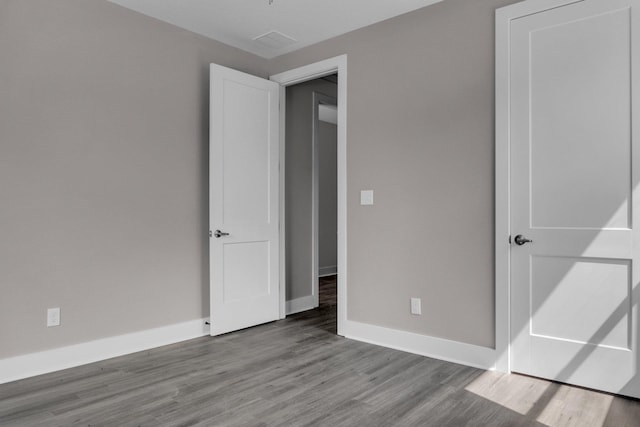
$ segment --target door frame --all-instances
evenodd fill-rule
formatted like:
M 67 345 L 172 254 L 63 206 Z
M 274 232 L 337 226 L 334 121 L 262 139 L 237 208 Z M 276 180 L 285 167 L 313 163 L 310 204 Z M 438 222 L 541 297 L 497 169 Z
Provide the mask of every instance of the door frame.
M 511 332 L 510 328 L 511 316 L 510 308 L 511 286 L 511 266 L 509 237 L 511 233 L 510 220 L 510 182 L 511 178 L 510 167 L 510 149 L 511 145 L 510 134 L 510 85 L 510 31 L 511 21 L 525 16 L 576 3 L 580 3 L 586 0 L 526 0 L 496 10 L 496 57 L 495 96 L 496 100 L 495 149 L 495 348 L 496 352 L 495 369 L 502 372 L 511 372 Z
M 345 54 L 296 68 L 270 76 L 269 79 L 280 84 L 280 202 L 279 210 L 280 240 L 280 319 L 286 318 L 286 275 L 285 204 L 285 153 L 286 87 L 312 80 L 337 73 L 338 77 L 337 99 L 338 109 L 337 148 L 337 177 L 338 185 L 337 194 L 338 216 L 338 247 L 337 268 L 338 272 L 337 289 L 337 331 L 339 335 L 344 335 L 344 327 L 346 323 L 347 279 L 347 163 L 347 55 Z
M 320 268 L 319 257 L 320 253 L 319 242 L 319 222 L 320 218 L 319 187 L 319 175 L 320 171 L 319 150 L 319 124 L 320 120 L 319 113 L 319 108 L 320 104 L 337 106 L 337 99 L 317 91 L 313 91 L 312 96 L 313 107 L 312 112 L 312 222 L 312 275 L 313 279 L 312 288 L 314 307 L 319 306 L 319 286 Z

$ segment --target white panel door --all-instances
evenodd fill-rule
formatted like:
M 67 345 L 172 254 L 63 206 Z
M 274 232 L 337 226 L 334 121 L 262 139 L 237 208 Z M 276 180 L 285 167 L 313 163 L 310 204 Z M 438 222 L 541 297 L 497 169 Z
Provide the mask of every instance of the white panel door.
M 279 84 L 218 65 L 211 64 L 210 77 L 210 216 L 210 309 L 211 335 L 216 335 L 279 319 L 279 242 L 278 217 L 279 107 Z
M 638 370 L 639 234 L 640 226 L 638 212 L 640 170 L 638 136 L 638 64 L 640 0 L 584 0 L 513 20 L 510 31 L 511 233 L 511 308 L 512 370 L 518 372 L 616 393 L 640 397 Z M 512 238 L 519 235 L 534 241 L 518 245 Z

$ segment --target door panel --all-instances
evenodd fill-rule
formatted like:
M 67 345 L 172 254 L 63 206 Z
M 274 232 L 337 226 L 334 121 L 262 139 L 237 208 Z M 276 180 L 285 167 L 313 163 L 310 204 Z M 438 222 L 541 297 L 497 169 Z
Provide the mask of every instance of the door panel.
M 216 238 L 214 234 L 210 240 L 210 292 L 211 336 L 279 319 L 279 240 L 278 222 L 279 100 L 279 87 L 276 83 L 213 64 L 211 68 L 210 127 L 210 228 L 230 234 Z
M 270 292 L 269 286 L 270 282 L 269 277 L 270 241 L 257 242 L 229 243 L 223 246 L 224 267 L 223 272 L 223 302 L 228 303 L 244 299 L 268 296 Z M 244 268 L 249 264 L 252 268 Z
M 511 80 L 511 229 L 513 235 L 521 234 L 534 241 L 522 246 L 511 244 L 511 300 L 512 370 L 524 373 L 618 393 L 640 396 L 638 370 L 638 278 L 637 267 L 639 245 L 634 194 L 638 181 L 638 147 L 633 130 L 635 123 L 632 112 L 636 99 L 631 97 L 637 77 L 638 42 L 632 30 L 637 20 L 639 0 L 585 0 L 513 20 L 510 29 Z
M 223 163 L 224 170 L 223 191 L 223 221 L 230 223 L 269 224 L 270 218 L 269 200 L 271 175 L 269 158 L 270 140 L 266 139 L 269 135 L 270 121 L 269 108 L 272 94 L 261 87 L 254 87 L 231 80 L 225 79 L 223 83 L 222 105 L 223 111 L 222 125 Z M 250 117 L 250 122 L 244 122 Z
M 513 32 L 528 35 L 530 47 L 531 127 L 531 161 L 534 170 L 546 172 L 532 175 L 532 223 L 534 227 L 629 228 L 628 205 L 630 193 L 630 89 L 630 8 L 620 10 L 581 16 L 577 20 L 566 23 L 564 13 L 551 12 L 516 22 Z M 607 173 L 591 173 L 600 170 Z
M 631 273 L 629 260 L 611 260 L 581 257 L 531 256 L 531 335 L 562 340 L 592 345 L 614 347 L 626 350 L 630 349 L 629 336 Z M 620 308 L 619 315 L 611 319 L 611 314 Z

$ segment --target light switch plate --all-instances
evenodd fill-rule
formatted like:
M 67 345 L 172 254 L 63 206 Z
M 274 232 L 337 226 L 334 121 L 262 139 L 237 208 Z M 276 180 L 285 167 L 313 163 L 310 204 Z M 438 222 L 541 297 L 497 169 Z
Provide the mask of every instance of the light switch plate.
M 60 309 L 61 308 L 58 307 L 54 308 L 49 308 L 47 311 L 47 327 L 59 326 L 60 324 Z
M 411 314 L 416 315 L 421 315 L 421 299 L 419 298 L 411 298 Z
M 373 195 L 373 190 L 362 190 L 360 196 L 360 204 L 363 205 L 372 205 L 374 204 L 373 199 L 374 193 Z

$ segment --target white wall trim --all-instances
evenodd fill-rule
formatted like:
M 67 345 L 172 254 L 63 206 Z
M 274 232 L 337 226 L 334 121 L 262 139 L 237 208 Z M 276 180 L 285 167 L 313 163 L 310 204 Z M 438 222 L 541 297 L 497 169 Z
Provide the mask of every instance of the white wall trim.
M 285 144 L 286 130 L 286 87 L 281 84 L 279 97 L 280 105 L 279 117 L 280 121 L 279 144 L 279 223 L 279 254 L 280 264 L 279 269 L 280 291 L 280 319 L 286 318 L 286 278 L 287 280 L 286 267 L 286 198 L 285 194 L 286 188 L 286 148 Z
M 345 54 L 271 76 L 269 79 L 281 84 L 281 111 L 285 110 L 285 87 L 336 73 L 338 74 L 337 102 L 338 111 L 337 148 L 338 208 L 338 258 L 337 303 L 338 308 L 337 323 L 337 330 L 339 335 L 344 335 L 343 328 L 346 321 L 347 299 L 347 159 L 347 55 Z M 284 153 L 285 135 L 285 115 L 281 113 L 280 163 L 281 197 L 280 203 L 281 263 L 280 269 L 281 295 L 285 296 L 285 241 L 284 177 L 285 169 Z M 285 316 L 286 309 L 284 297 L 281 297 L 281 317 Z
M 496 105 L 495 109 L 496 119 L 495 164 L 495 300 L 495 342 L 497 354 L 496 369 L 503 372 L 510 372 L 510 261 L 510 248 L 508 242 L 510 230 L 509 194 L 510 190 L 509 183 L 510 179 L 509 164 L 510 155 L 509 148 L 509 101 L 510 97 L 508 77 L 510 72 L 509 65 L 509 34 L 510 20 L 505 18 L 505 12 L 503 8 L 496 11 L 496 66 L 495 89 Z
M 207 319 L 194 320 L 152 329 L 111 337 L 91 341 L 64 347 L 2 359 L 0 359 L 0 384 L 48 373 L 91 363 L 191 339 L 209 335 L 209 326 L 204 324 Z
M 318 277 L 330 276 L 338 274 L 337 273 L 337 264 L 336 266 L 332 266 L 320 267 L 318 271 Z
M 495 94 L 496 102 L 495 111 L 496 115 L 495 170 L 495 271 L 496 278 L 495 303 L 496 370 L 510 373 L 510 246 L 508 239 L 510 232 L 510 92 L 510 42 L 509 38 L 511 21 L 528 15 L 546 10 L 584 1 L 585 0 L 529 0 L 513 4 L 496 10 L 496 59 Z
M 410 332 L 392 329 L 348 320 L 345 326 L 345 337 L 351 339 L 433 358 L 487 370 L 495 369 L 495 359 L 496 353 L 494 349 L 433 337 Z
M 290 315 L 309 310 L 313 309 L 317 307 L 316 298 L 312 295 L 307 296 L 291 300 L 286 301 L 286 315 Z

